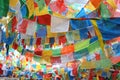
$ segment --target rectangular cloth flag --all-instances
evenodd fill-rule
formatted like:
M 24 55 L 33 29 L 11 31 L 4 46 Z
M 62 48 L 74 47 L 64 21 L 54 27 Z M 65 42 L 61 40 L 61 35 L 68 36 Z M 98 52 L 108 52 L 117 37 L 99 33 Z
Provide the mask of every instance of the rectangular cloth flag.
M 10 5 L 11 7 L 15 7 L 17 4 L 19 0 L 10 0 Z
M 52 16 L 51 19 L 51 32 L 55 33 L 62 32 L 67 32 L 69 28 L 69 20 L 67 19 L 58 18 L 54 16 Z
M 34 1 L 32 0 L 27 0 L 26 3 L 27 6 L 29 11 L 29 18 L 33 15 L 34 11 Z
M 29 20 L 28 25 L 26 32 L 27 35 L 33 36 L 36 30 L 37 24 L 36 22 L 30 21 Z
M 28 26 L 28 21 L 24 19 L 20 25 L 19 24 L 18 30 L 19 32 L 25 34 L 26 32 L 26 30 Z
M 36 0 L 37 4 L 38 4 L 39 10 L 40 12 L 45 6 L 45 0 Z
M 52 37 L 56 37 L 58 35 L 55 33 L 53 33 L 50 31 L 51 27 L 49 26 L 47 26 L 47 36 L 48 38 Z
M 39 23 L 37 24 L 46 25 L 50 25 L 51 21 L 51 16 L 48 14 L 44 15 L 38 16 L 37 22 Z
M 11 0 L 0 0 L 0 10 L 1 8 L 0 13 L 0 17 L 4 17 L 2 16 L 6 17 L 9 9 L 9 1 Z
M 88 51 L 91 53 L 95 51 L 96 51 L 96 49 L 100 48 L 100 45 L 98 40 L 92 43 L 88 46 Z
M 99 29 L 102 35 L 103 40 L 111 40 L 112 39 L 120 36 L 120 26 L 119 28 L 120 24 L 120 21 L 119 23 L 120 18 L 114 18 L 112 19 L 101 19 L 96 21 Z
M 103 59 L 99 61 L 95 61 L 96 68 L 103 68 L 101 69 L 110 68 L 112 65 L 112 63 L 110 59 Z
M 100 68 L 104 69 L 109 68 L 113 65 L 112 64 L 110 60 L 111 59 L 103 59 L 98 61 L 97 61 L 83 62 L 81 65 L 81 69 L 91 69 L 95 68 L 100 69 Z
M 61 63 L 61 57 L 51 57 L 50 60 L 51 58 L 51 62 L 52 64 L 57 63 Z
M 88 55 L 88 53 L 89 53 L 87 48 L 85 48 L 76 52 L 74 52 L 74 59 L 79 59 L 83 57 Z
M 75 51 L 79 51 L 89 46 L 90 39 L 85 39 L 87 40 L 80 41 L 75 44 Z
M 62 54 L 60 53 L 61 49 L 59 48 L 55 48 L 57 49 L 52 49 L 52 56 L 60 56 Z
M 68 43 L 74 43 L 74 39 L 72 31 L 70 31 L 66 33 L 66 38 Z
M 74 61 L 73 53 L 68 54 L 62 55 L 61 56 L 61 61 L 62 63 L 66 63 L 72 61 Z
M 40 62 L 40 56 L 34 55 L 33 59 L 35 60 L 33 61 Z
M 64 54 L 62 55 L 72 53 L 74 52 L 74 45 L 67 45 L 69 46 L 64 46 L 61 50 L 61 54 Z
M 47 30 L 45 25 L 39 25 L 38 23 L 36 33 L 37 37 L 45 38 L 47 34 Z
M 80 39 L 80 37 L 79 30 L 74 30 L 76 31 L 72 31 L 73 37 L 75 41 L 81 40 Z

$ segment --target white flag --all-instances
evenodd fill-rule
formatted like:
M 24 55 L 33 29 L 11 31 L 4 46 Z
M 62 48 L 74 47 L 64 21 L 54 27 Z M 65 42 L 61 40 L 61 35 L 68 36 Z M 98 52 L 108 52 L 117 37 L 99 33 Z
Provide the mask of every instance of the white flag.
M 69 29 L 69 20 L 67 19 L 60 18 L 53 16 L 51 18 L 51 32 L 55 33 L 62 32 L 67 32 Z

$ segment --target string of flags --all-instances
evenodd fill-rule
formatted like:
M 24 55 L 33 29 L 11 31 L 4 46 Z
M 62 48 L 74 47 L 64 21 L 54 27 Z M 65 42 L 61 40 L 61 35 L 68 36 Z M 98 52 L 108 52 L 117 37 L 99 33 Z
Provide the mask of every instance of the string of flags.
M 40 71 L 39 78 L 49 78 L 50 80 L 51 75 L 56 75 L 53 77 L 60 76 L 66 75 L 65 76 L 63 80 L 67 79 L 72 80 L 79 75 L 79 78 L 91 76 L 89 80 L 93 80 L 91 73 L 95 73 L 97 80 L 100 75 L 103 77 L 106 77 L 105 73 L 109 72 L 112 65 L 119 66 L 120 59 L 116 59 L 120 57 L 120 49 L 119 51 L 120 43 L 120 38 L 119 40 L 120 32 L 120 22 L 119 24 L 120 16 L 120 7 L 119 9 L 120 1 L 118 0 L 86 0 L 82 1 L 78 0 L 25 0 L 0 0 L 0 57 L 0 70 L 6 70 L 2 68 L 6 65 L 10 67 L 17 67 L 12 70 L 14 74 L 20 75 L 22 71 L 29 72 L 25 74 L 27 75 L 35 71 L 35 72 Z M 33 74 L 35 78 L 38 77 L 37 74 Z M 96 72 L 92 72 L 94 68 Z M 110 69 L 107 71 L 102 69 Z M 18 67 L 24 70 L 19 70 Z M 59 63 L 59 67 L 55 67 L 58 65 Z M 53 74 L 49 74 L 50 71 Z M 67 74 L 64 73 L 67 72 Z

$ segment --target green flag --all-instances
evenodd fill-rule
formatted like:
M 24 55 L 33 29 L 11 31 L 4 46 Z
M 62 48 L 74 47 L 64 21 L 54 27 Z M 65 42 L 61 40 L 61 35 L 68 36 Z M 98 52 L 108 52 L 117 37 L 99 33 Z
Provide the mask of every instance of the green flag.
M 110 13 L 107 7 L 108 6 L 103 3 L 101 3 L 100 8 L 101 12 L 101 16 L 104 18 L 110 18 Z
M 74 42 L 74 38 L 72 32 L 68 32 L 67 31 L 66 36 L 68 43 L 73 43 Z
M 60 52 L 61 51 L 58 47 L 58 49 L 52 49 L 52 55 L 55 56 L 60 56 L 61 55 Z
M 99 68 L 105 69 L 106 68 L 110 68 L 112 65 L 111 61 L 109 60 L 111 59 L 103 59 L 95 62 L 96 68 L 100 69 Z
M 0 0 L 0 10 L 1 8 L 0 13 L 0 17 L 4 17 L 2 16 L 6 17 L 9 9 L 9 0 Z
M 90 39 L 85 39 L 87 40 L 80 41 L 75 44 L 75 52 L 79 51 L 89 46 Z
M 120 73 L 118 73 L 117 76 L 117 80 L 119 80 L 120 78 Z
M 40 62 L 40 57 L 36 55 L 35 54 L 33 59 L 35 60 L 33 61 Z
M 95 51 L 96 49 L 100 48 L 99 41 L 98 40 L 92 43 L 88 46 L 88 51 L 91 53 Z
M 45 0 L 36 0 L 37 3 L 39 7 L 39 10 L 42 10 L 45 6 Z
M 21 46 L 22 45 L 18 46 L 18 50 L 17 48 L 18 52 L 22 53 L 22 51 L 23 47 Z

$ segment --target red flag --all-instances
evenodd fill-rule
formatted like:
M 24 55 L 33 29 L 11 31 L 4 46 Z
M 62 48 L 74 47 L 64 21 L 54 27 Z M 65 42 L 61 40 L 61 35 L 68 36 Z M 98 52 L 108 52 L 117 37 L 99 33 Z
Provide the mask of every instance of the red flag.
M 6 56 L 6 60 L 11 60 L 11 57 L 10 56 Z
M 115 70 L 112 74 L 112 80 L 117 80 L 116 77 L 117 79 L 117 74 L 120 72 L 117 70 Z
M 4 74 L 3 73 L 3 71 L 2 68 L 3 66 L 0 62 L 0 75 Z
M 43 77 L 48 79 L 52 77 L 52 73 L 47 73 L 49 74 L 44 74 Z
M 32 59 L 34 55 L 34 54 L 30 52 L 26 52 L 25 54 L 27 62 L 28 60 L 31 61 L 32 61 Z
M 28 21 L 24 19 L 20 25 L 19 26 L 18 31 L 24 34 L 26 33 L 26 30 L 28 25 Z
M 3 65 L 0 63 L 0 67 L 1 69 Z
M 12 46 L 12 48 L 16 50 L 18 47 L 18 45 L 15 41 Z
M 89 77 L 88 80 L 93 80 L 94 74 L 94 72 L 92 68 L 89 73 Z
M 88 30 L 88 38 L 92 38 L 91 34 Z
M 45 0 L 46 5 L 48 6 L 51 0 Z
M 35 8 L 39 6 L 38 5 L 35 1 L 34 3 L 34 6 Z
M 51 63 L 61 63 L 61 57 L 51 57 Z
M 120 61 L 120 56 L 114 56 L 116 57 L 112 57 L 110 58 L 112 63 L 115 64 L 119 63 Z
M 64 0 L 57 0 L 55 1 L 51 3 L 50 2 L 50 7 L 52 11 L 60 13 L 65 12 L 67 10 L 67 6 L 65 5 Z
M 96 60 L 100 60 L 100 54 L 96 53 L 95 56 Z
M 38 47 L 41 43 L 41 38 L 37 38 L 36 43 L 36 44 Z
M 101 76 L 99 76 L 99 80 L 105 80 L 105 78 Z
M 43 72 L 41 71 L 39 71 L 39 75 L 42 76 L 43 76 Z
M 66 43 L 67 40 L 65 36 L 60 36 L 59 39 L 59 43 L 60 45 Z
M 49 14 L 45 14 L 47 15 L 38 16 L 37 22 L 40 24 L 45 25 L 50 25 L 51 21 L 51 16 Z
M 39 47 L 35 49 L 34 53 L 39 56 L 42 56 L 42 51 Z
M 12 32 L 15 32 L 16 27 L 17 23 L 17 20 L 16 15 L 12 20 Z
M 24 45 L 25 40 L 23 38 L 21 41 L 22 45 Z
M 72 75 L 77 76 L 78 72 L 77 67 L 78 69 L 78 64 L 76 63 L 72 63 L 72 65 L 71 65 L 73 69 L 72 71 Z

